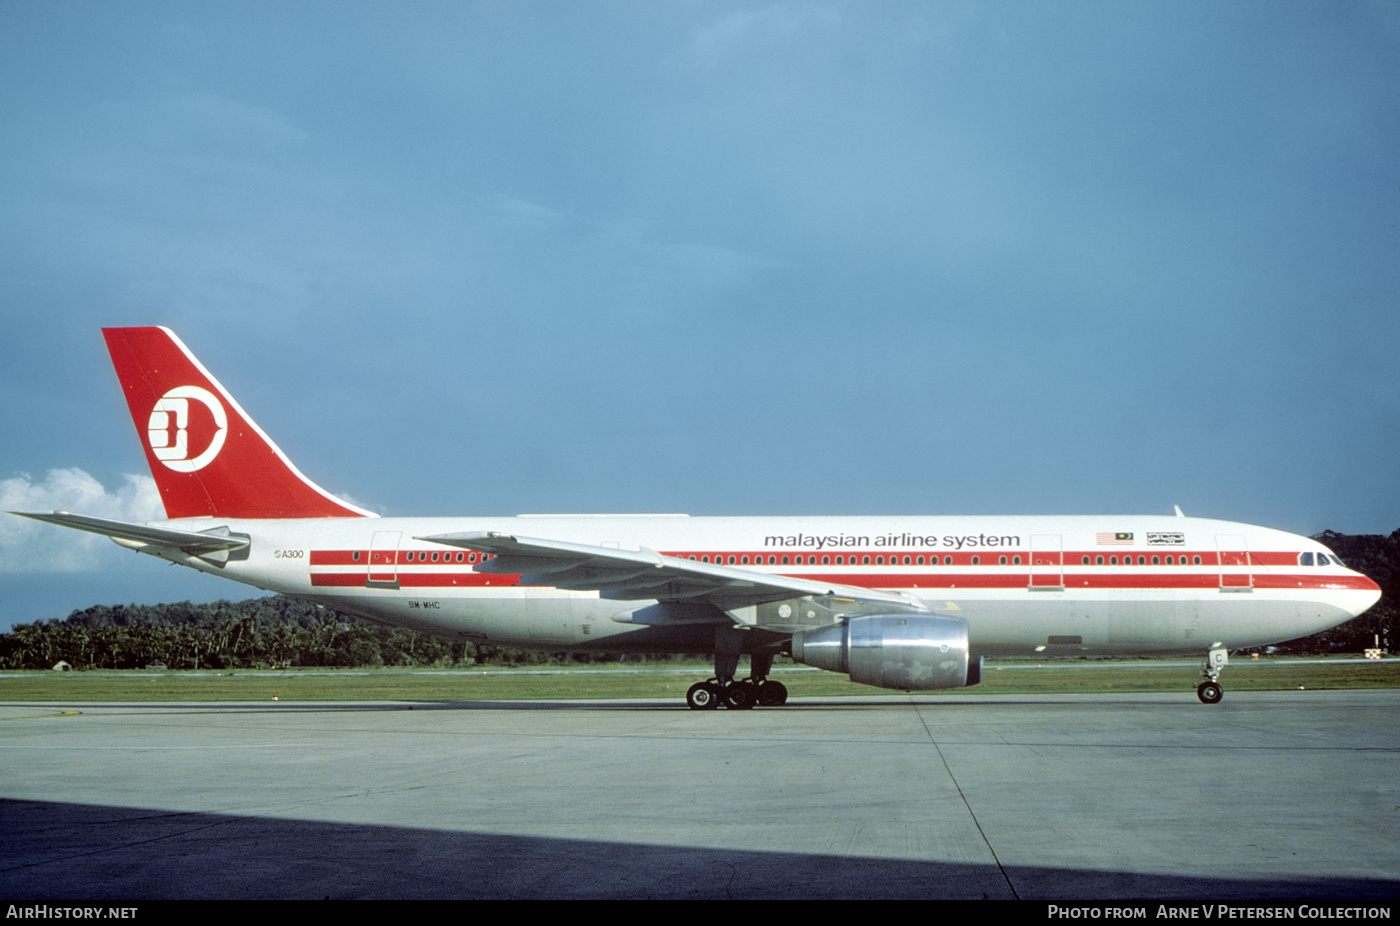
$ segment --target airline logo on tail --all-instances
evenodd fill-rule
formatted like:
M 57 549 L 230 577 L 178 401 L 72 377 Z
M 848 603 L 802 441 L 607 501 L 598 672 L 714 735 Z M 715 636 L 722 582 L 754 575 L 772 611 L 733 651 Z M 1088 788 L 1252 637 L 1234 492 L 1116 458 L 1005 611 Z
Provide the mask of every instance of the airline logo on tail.
M 103 328 L 108 349 L 168 518 L 309 518 L 374 516 L 370 512 L 335 497 L 303 476 L 174 334 L 163 327 Z
M 211 392 L 196 386 L 182 386 L 167 391 L 156 403 L 150 415 L 147 436 L 153 454 L 166 467 L 176 472 L 191 473 L 201 469 L 214 460 L 223 446 L 227 434 L 228 418 L 224 407 Z M 213 434 L 201 453 L 191 459 L 189 433 L 191 421 L 191 400 L 202 405 L 212 419 Z M 172 415 L 174 427 L 173 438 L 171 433 Z

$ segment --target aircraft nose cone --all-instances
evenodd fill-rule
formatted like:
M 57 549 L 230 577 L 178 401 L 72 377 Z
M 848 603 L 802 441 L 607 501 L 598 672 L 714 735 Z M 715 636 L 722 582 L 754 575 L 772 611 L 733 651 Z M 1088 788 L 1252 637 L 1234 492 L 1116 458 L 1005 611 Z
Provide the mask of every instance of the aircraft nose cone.
M 1355 579 L 1347 583 L 1347 587 L 1355 593 L 1351 597 L 1354 606 L 1347 608 L 1353 617 L 1363 614 L 1376 604 L 1382 596 L 1382 589 L 1375 581 L 1364 575 L 1357 573 Z

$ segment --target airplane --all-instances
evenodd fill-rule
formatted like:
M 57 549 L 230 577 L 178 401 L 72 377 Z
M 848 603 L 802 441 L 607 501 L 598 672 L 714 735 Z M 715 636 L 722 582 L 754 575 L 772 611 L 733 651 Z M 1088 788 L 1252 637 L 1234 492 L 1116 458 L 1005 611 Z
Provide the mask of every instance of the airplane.
M 1224 697 L 1219 677 L 1231 650 L 1267 645 L 1323 631 L 1368 610 L 1380 597 L 1379 586 L 1312 539 L 1262 527 L 1184 516 L 1179 506 L 1171 516 L 805 517 L 694 517 L 672 514 L 481 517 L 382 517 L 331 494 L 303 475 L 173 333 L 162 327 L 103 328 L 106 343 L 168 519 L 133 524 L 65 512 L 11 512 L 108 537 L 125 548 L 370 620 L 458 640 L 554 651 L 713 654 L 715 675 L 690 687 L 685 700 L 691 709 L 778 707 L 789 698 L 785 685 L 769 677 L 776 656 L 845 675 L 864 685 L 905 692 L 951 689 L 979 683 L 984 657 L 1204 653 L 1199 701 L 1213 705 Z M 749 675 L 738 677 L 741 656 L 749 657 Z

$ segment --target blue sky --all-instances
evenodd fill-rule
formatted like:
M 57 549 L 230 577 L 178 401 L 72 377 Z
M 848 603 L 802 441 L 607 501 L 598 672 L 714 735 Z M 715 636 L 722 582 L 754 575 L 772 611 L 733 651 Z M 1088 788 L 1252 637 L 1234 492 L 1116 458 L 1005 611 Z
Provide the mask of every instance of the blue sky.
M 1400 7 L 1386 2 L 1237 3 L 175 2 L 8 2 L 0 16 L 0 503 L 149 518 L 150 480 L 97 331 L 101 325 L 170 325 L 311 479 L 383 514 L 512 514 L 525 511 L 684 511 L 694 514 L 990 514 L 1172 511 L 1312 532 L 1388 533 L 1400 526 L 1395 464 L 1400 458 Z M 55 528 L 0 516 L 0 623 L 58 616 L 92 603 L 242 597 L 246 591 Z

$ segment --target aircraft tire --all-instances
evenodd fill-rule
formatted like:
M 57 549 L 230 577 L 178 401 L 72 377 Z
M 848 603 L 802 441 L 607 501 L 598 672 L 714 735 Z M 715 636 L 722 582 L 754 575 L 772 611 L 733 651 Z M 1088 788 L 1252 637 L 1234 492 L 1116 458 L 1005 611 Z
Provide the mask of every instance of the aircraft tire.
M 715 685 L 707 681 L 697 683 L 688 690 L 686 698 L 687 704 L 691 710 L 712 710 L 718 707 L 722 698 L 722 691 Z
M 766 681 L 758 686 L 758 702 L 760 706 L 769 707 L 775 707 L 785 705 L 788 695 L 787 689 L 782 683 L 774 681 Z
M 727 708 L 742 710 L 752 709 L 758 703 L 758 694 L 756 688 L 751 682 L 734 682 L 726 688 L 724 695 Z
M 1223 690 L 1217 682 L 1202 682 L 1198 687 L 1197 692 L 1199 700 L 1205 704 L 1212 704 L 1219 703 L 1223 697 Z

